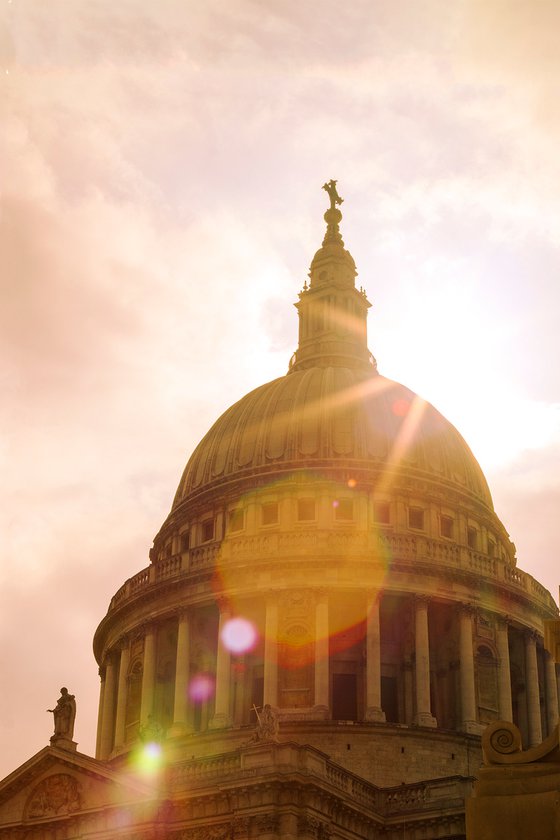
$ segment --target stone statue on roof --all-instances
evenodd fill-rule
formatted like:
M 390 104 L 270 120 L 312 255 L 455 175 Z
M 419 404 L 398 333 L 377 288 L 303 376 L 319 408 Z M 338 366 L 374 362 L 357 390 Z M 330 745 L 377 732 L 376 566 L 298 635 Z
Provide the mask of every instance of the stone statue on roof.
M 336 205 L 343 203 L 343 199 L 339 195 L 336 188 L 337 181 L 332 179 L 323 185 L 323 189 L 328 193 L 330 199 L 331 205 L 331 210 L 336 209 Z
M 54 734 L 51 738 L 51 743 L 54 744 L 58 741 L 72 741 L 76 711 L 76 707 L 75 696 L 70 694 L 65 686 L 60 689 L 61 694 L 54 708 L 46 710 L 54 715 Z

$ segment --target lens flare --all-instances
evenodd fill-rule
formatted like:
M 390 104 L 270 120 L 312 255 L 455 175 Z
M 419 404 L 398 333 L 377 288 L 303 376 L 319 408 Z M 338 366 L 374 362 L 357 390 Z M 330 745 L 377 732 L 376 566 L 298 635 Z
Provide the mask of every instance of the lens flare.
M 404 417 L 408 412 L 410 408 L 410 403 L 406 400 L 401 398 L 394 401 L 392 405 L 392 410 L 395 415 L 399 417 Z
M 249 620 L 242 617 L 237 617 L 231 619 L 225 623 L 221 634 L 221 638 L 224 645 L 229 651 L 235 654 L 241 654 L 249 651 L 255 646 L 257 639 L 257 632 L 255 627 Z
M 215 686 L 215 679 L 209 674 L 201 673 L 194 676 L 191 680 L 189 686 L 189 695 L 191 700 L 196 703 L 202 703 L 208 699 L 214 694 Z
M 163 753 L 161 745 L 155 742 L 147 742 L 140 747 L 134 754 L 133 759 L 133 764 L 136 772 L 143 776 L 153 776 L 159 772 L 163 762 Z
M 351 478 L 350 478 L 347 483 L 347 486 L 352 489 L 356 487 L 357 483 L 355 479 Z

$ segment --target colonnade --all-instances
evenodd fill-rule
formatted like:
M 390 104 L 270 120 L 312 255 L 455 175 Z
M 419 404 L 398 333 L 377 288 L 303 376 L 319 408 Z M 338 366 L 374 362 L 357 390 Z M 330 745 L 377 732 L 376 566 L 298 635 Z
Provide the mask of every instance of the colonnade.
M 126 722 L 130 660 L 130 642 L 123 638 L 119 647 L 108 656 L 100 673 L 102 677 L 97 752 L 99 758 L 106 758 L 124 748 L 127 739 Z M 412 671 L 405 671 L 404 680 L 413 693 L 414 711 L 413 724 L 425 727 L 438 726 L 431 706 L 429 612 L 432 607 L 429 597 L 414 596 L 414 660 Z M 457 605 L 460 698 L 461 719 L 457 729 L 469 733 L 480 733 L 482 728 L 478 721 L 474 648 L 473 608 L 467 605 Z M 367 610 L 365 647 L 365 720 L 385 722 L 385 713 L 382 707 L 382 642 L 380 626 L 380 595 L 371 591 L 367 596 Z M 327 590 L 316 593 L 314 621 L 314 712 L 318 718 L 329 718 L 330 663 L 329 648 L 329 596 Z M 173 720 L 167 736 L 178 736 L 189 732 L 189 668 L 191 641 L 191 612 L 186 608 L 178 613 Z M 233 725 L 231 713 L 232 702 L 231 653 L 221 640 L 223 627 L 231 616 L 231 609 L 227 600 L 218 600 L 219 620 L 215 675 L 214 712 L 207 723 L 209 729 L 222 729 Z M 266 598 L 263 667 L 263 704 L 279 705 L 279 614 L 278 593 L 272 592 Z M 524 634 L 525 684 L 528 741 L 530 746 L 540 743 L 543 737 L 541 714 L 536 632 L 527 629 Z M 513 714 L 507 620 L 497 618 L 496 629 L 498 716 L 511 722 Z M 153 712 L 156 675 L 156 625 L 148 624 L 144 629 L 140 716 L 140 726 L 148 726 Z M 550 732 L 558 720 L 558 681 L 554 659 L 544 653 L 544 687 L 546 707 L 545 729 Z

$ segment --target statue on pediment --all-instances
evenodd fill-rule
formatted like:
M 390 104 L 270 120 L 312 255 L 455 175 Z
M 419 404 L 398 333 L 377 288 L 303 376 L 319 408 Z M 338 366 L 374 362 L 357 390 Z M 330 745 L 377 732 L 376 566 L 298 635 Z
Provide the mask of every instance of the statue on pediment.
M 76 711 L 76 707 L 75 696 L 70 694 L 65 686 L 60 689 L 61 694 L 54 708 L 46 710 L 54 715 L 54 734 L 51 739 L 51 744 L 60 739 L 72 741 Z

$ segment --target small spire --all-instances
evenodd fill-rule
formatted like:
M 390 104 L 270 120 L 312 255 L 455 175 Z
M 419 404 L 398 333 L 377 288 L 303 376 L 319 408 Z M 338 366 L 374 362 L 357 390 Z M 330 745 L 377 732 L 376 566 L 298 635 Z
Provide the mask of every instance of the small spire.
M 336 187 L 337 181 L 333 179 L 323 185 L 323 189 L 328 193 L 330 200 L 330 208 L 324 213 L 324 218 L 327 223 L 327 230 L 323 242 L 323 246 L 330 244 L 339 244 L 344 248 L 344 244 L 339 229 L 339 224 L 342 218 L 342 212 L 335 206 L 342 204 L 343 200 L 339 195 Z

